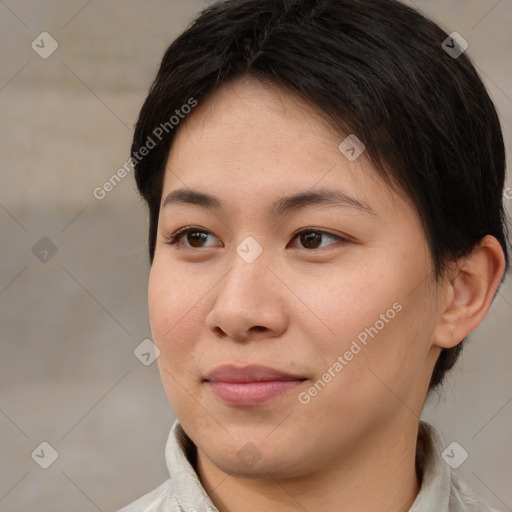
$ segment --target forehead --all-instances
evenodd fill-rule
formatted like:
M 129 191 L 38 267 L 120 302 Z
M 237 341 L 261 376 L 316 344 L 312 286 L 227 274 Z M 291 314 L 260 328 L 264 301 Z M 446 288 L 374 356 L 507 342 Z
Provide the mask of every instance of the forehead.
M 223 196 L 223 190 L 238 192 L 245 198 L 249 194 L 264 197 L 319 188 L 339 188 L 362 202 L 384 203 L 375 208 L 387 208 L 386 204 L 398 200 L 397 191 L 392 191 L 377 173 L 363 152 L 356 160 L 350 160 L 339 148 L 347 135 L 337 132 L 326 120 L 318 108 L 279 86 L 271 86 L 252 79 L 242 79 L 223 86 L 206 98 L 180 125 L 167 162 L 162 199 L 162 204 L 170 191 L 181 187 L 217 191 L 217 196 Z
M 255 79 L 245 77 L 223 85 L 208 95 L 183 122 L 176 135 L 175 144 L 180 144 L 183 138 L 202 138 L 203 143 L 213 136 L 214 144 L 221 142 L 233 151 L 238 147 L 245 149 L 262 141 L 268 142 L 277 135 L 274 143 L 266 148 L 274 151 L 279 147 L 284 154 L 287 148 L 294 149 L 293 139 L 310 140 L 318 143 L 321 137 L 326 147 L 335 152 L 339 143 L 340 135 L 330 127 L 319 109 L 296 94 L 277 85 L 265 84 Z M 251 135 L 241 146 L 241 138 L 246 135 Z M 289 145 L 283 147 L 283 142 Z M 218 135 L 225 135 L 221 139 Z M 308 148 L 303 146 L 303 150 Z

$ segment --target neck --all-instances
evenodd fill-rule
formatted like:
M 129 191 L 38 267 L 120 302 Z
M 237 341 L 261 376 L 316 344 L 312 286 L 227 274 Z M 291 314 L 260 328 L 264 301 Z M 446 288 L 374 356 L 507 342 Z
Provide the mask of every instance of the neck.
M 212 501 L 220 512 L 243 510 L 247 512 L 293 512 L 297 511 L 320 512 L 327 510 L 342 510 L 346 512 L 361 512 L 378 510 L 382 512 L 404 512 L 409 510 L 420 489 L 420 481 L 416 472 L 417 420 L 400 418 L 401 422 L 387 428 L 379 426 L 368 436 L 351 446 L 350 450 L 334 458 L 329 464 L 314 472 L 294 478 L 278 479 L 269 474 L 253 478 L 237 477 L 226 474 L 218 468 L 199 450 L 197 454 L 197 470 L 199 478 Z

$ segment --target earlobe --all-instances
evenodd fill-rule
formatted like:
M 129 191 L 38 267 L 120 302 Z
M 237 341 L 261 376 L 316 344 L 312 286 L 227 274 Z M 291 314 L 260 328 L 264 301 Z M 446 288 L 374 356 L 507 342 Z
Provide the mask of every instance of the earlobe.
M 445 300 L 436 331 L 434 335 L 433 344 L 442 348 L 453 348 L 478 327 L 485 317 L 503 277 L 505 268 L 505 258 L 501 246 L 494 236 L 486 235 L 470 254 L 458 260 L 450 274 L 445 280 L 444 291 Z

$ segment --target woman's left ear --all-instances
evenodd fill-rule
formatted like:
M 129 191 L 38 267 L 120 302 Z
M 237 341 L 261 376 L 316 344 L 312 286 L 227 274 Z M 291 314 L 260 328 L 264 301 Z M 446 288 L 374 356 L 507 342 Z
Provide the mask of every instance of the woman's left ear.
M 445 297 L 444 303 L 440 318 L 433 337 L 433 345 L 443 348 L 453 348 L 480 325 L 488 311 L 504 275 L 505 267 L 505 256 L 500 244 L 494 236 L 486 235 L 470 254 L 458 260 L 445 278 L 443 290 Z

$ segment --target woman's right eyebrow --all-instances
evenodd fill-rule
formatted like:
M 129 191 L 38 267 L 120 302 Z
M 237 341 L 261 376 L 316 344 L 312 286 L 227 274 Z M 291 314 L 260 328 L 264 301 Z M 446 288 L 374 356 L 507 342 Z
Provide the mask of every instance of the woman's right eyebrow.
M 353 197 L 341 189 L 327 188 L 323 188 L 314 191 L 310 190 L 298 192 L 288 196 L 281 197 L 274 201 L 267 210 L 268 215 L 274 218 L 281 217 L 291 212 L 315 205 L 337 206 L 338 207 L 349 208 L 378 217 L 378 215 L 366 202 Z M 219 198 L 208 193 L 187 188 L 175 189 L 167 195 L 162 203 L 161 209 L 167 208 L 172 205 L 183 204 L 191 204 L 214 210 L 223 210 L 224 206 L 223 201 Z

